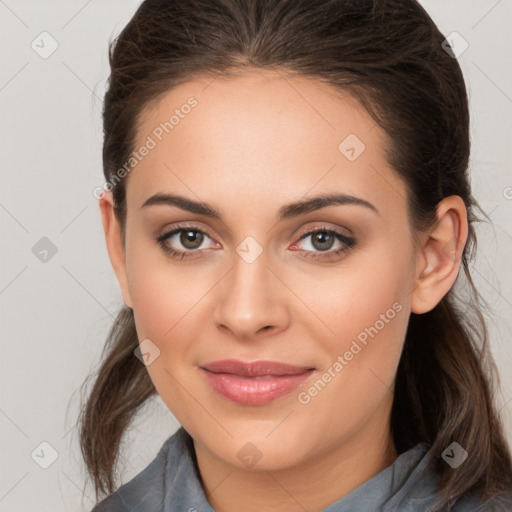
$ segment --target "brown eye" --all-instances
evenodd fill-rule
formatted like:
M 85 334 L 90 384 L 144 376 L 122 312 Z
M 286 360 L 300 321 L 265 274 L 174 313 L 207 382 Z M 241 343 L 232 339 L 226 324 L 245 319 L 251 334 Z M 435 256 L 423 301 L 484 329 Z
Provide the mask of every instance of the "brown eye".
M 197 230 L 188 229 L 182 230 L 179 239 L 180 243 L 187 249 L 191 250 L 196 249 L 200 247 L 203 241 L 204 237 L 203 233 Z
M 300 237 L 300 241 L 307 239 L 311 240 L 307 249 L 301 251 L 304 258 L 316 260 L 324 260 L 329 261 L 334 259 L 338 259 L 356 245 L 355 239 L 333 229 L 322 228 L 308 231 Z M 337 241 L 341 246 L 335 250 L 331 250 Z M 293 246 L 297 247 L 298 243 Z
M 325 251 L 331 249 L 336 239 L 334 235 L 326 231 L 318 231 L 312 235 L 312 245 L 320 251 Z
M 355 239 L 333 229 L 322 228 L 308 231 L 300 237 L 300 241 L 310 238 L 310 248 L 300 250 L 303 255 L 302 257 L 314 260 L 323 260 L 327 261 L 338 259 L 356 245 Z M 207 238 L 211 240 L 210 236 L 198 227 L 194 226 L 177 226 L 172 230 L 156 238 L 156 241 L 161 247 L 170 257 L 180 259 L 203 256 L 208 253 L 210 248 L 200 248 Z M 341 245 L 338 249 L 332 250 L 337 241 Z M 297 244 L 292 247 L 296 250 Z
M 202 252 L 206 251 L 209 247 L 202 247 L 206 239 L 211 239 L 207 233 L 195 226 L 178 226 L 157 238 L 156 241 L 167 254 L 172 257 L 181 259 L 200 256 Z

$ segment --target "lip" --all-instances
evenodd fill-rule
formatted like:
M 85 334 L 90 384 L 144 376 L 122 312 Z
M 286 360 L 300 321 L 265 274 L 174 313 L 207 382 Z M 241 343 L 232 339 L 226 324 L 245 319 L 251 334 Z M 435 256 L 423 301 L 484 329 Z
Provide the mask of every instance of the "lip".
M 306 366 L 302 367 L 274 361 L 255 361 L 250 363 L 234 360 L 224 360 L 208 363 L 200 366 L 200 371 L 214 390 L 225 397 L 235 402 L 246 405 L 260 405 L 268 403 L 288 394 L 310 377 L 316 369 Z

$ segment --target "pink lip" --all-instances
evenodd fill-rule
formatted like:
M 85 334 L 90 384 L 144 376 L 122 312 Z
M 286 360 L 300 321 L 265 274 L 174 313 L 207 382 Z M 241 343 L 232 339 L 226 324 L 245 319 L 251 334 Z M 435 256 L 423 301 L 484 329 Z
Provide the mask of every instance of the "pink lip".
M 314 372 L 314 368 L 296 366 L 284 363 L 269 361 L 256 361 L 252 363 L 245 363 L 234 360 L 225 360 L 209 363 L 199 367 L 213 389 L 227 398 L 238 403 L 249 405 L 261 405 L 272 401 L 289 393 L 298 386 Z

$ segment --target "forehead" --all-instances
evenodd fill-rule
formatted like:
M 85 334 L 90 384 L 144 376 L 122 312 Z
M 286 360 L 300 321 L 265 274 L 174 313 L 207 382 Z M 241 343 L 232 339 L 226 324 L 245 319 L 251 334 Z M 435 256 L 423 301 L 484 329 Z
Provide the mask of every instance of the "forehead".
M 404 184 L 384 159 L 386 136 L 363 107 L 346 92 L 311 78 L 286 76 L 282 71 L 246 71 L 237 77 L 202 78 L 187 82 L 170 90 L 143 111 L 134 146 L 136 150 L 145 144 L 152 147 L 130 173 L 127 190 L 128 204 L 141 205 L 148 196 L 161 192 L 182 192 L 193 198 L 220 205 L 227 203 L 240 206 L 277 209 L 280 205 L 306 195 L 335 191 L 361 196 L 375 204 L 388 205 L 396 214 L 403 213 L 406 193 Z

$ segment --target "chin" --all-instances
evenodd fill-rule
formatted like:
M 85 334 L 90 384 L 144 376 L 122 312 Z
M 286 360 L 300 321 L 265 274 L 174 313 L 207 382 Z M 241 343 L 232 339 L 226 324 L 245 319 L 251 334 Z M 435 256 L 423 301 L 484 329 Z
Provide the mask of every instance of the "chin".
M 224 443 L 218 443 L 218 437 L 208 440 L 207 445 L 212 452 L 226 463 L 237 468 L 256 471 L 261 470 L 274 471 L 286 469 L 297 465 L 304 459 L 308 450 L 302 437 L 291 435 L 283 429 L 280 436 L 276 434 L 279 428 L 271 432 L 276 426 L 275 422 L 270 429 L 267 424 L 260 428 L 242 428 L 243 432 L 238 432 L 228 428 L 233 437 L 224 436 Z M 249 422 L 244 420 L 245 425 Z

